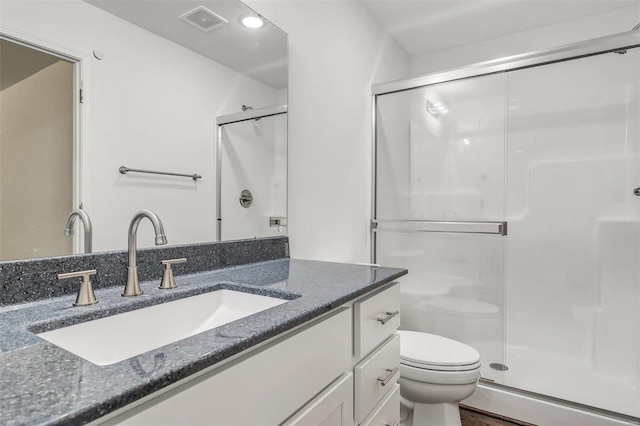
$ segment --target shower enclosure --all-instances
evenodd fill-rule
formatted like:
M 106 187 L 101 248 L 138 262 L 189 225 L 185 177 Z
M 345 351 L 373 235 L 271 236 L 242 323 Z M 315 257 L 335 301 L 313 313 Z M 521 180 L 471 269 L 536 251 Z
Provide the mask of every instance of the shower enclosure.
M 231 240 L 282 235 L 286 235 L 287 225 L 287 106 L 278 106 L 254 109 L 243 106 L 243 112 L 217 117 L 217 240 Z
M 409 275 L 401 282 L 403 310 L 402 328 L 447 336 L 471 345 L 481 352 L 483 384 L 507 388 L 625 420 L 637 421 L 640 416 L 640 58 L 640 33 L 628 32 L 533 54 L 521 55 L 413 79 L 374 85 L 374 186 L 372 231 L 373 263 L 409 268 Z

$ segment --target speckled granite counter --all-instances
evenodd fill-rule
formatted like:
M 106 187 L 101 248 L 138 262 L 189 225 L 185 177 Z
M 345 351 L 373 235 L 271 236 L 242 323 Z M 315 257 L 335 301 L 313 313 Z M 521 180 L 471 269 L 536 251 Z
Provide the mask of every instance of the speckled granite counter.
M 307 321 L 405 274 L 406 270 L 390 268 L 283 259 L 273 260 L 177 276 L 178 289 L 169 291 L 157 290 L 158 280 L 143 282 L 144 295 L 134 298 L 121 298 L 122 285 L 95 290 L 100 304 L 82 308 L 72 308 L 73 295 L 0 308 L 0 424 L 82 424 L 92 421 L 190 375 Z M 34 333 L 52 329 L 213 290 L 226 288 L 289 299 L 287 303 L 115 364 L 97 366 L 37 337 Z

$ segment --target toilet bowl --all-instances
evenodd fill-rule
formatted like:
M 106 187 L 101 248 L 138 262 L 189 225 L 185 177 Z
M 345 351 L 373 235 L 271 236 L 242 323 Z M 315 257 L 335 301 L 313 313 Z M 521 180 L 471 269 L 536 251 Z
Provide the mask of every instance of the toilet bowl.
M 410 331 L 399 331 L 401 338 L 400 378 L 399 380 L 403 407 L 412 411 L 412 422 L 407 425 L 420 426 L 461 426 L 459 402 L 468 397 L 475 391 L 480 375 L 480 355 L 478 351 L 469 346 L 454 340 L 432 334 Z

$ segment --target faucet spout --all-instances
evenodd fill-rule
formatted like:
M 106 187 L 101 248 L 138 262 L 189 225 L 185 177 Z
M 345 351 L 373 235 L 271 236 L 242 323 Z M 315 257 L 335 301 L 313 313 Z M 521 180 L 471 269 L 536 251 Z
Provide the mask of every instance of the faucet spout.
M 90 219 L 88 215 L 84 210 L 80 209 L 74 209 L 69 215 L 67 219 L 66 227 L 64 231 L 65 236 L 74 236 L 74 226 L 76 218 L 80 218 L 80 220 L 83 224 L 84 234 L 84 253 L 92 253 L 92 227 Z
M 140 296 L 143 292 L 139 285 L 137 269 L 137 232 L 139 224 L 144 218 L 148 218 L 151 222 L 154 228 L 155 234 L 155 245 L 166 245 L 167 241 L 161 220 L 155 213 L 149 210 L 142 210 L 135 214 L 130 224 L 128 235 L 128 274 L 126 286 L 122 296 Z

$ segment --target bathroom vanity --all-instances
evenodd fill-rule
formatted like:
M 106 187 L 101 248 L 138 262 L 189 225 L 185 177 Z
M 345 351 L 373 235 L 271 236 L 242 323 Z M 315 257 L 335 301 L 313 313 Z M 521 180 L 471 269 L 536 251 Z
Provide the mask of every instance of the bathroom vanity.
M 126 274 L 116 266 L 125 263 L 122 253 L 72 256 L 55 260 L 60 273 L 79 266 L 98 269 L 95 292 L 100 303 L 86 307 L 72 307 L 74 289 L 70 287 L 67 295 L 17 304 L 6 304 L 0 310 L 0 424 L 272 424 L 305 425 L 397 424 L 399 417 L 399 391 L 396 382 L 399 375 L 399 339 L 395 332 L 399 324 L 399 287 L 393 281 L 407 272 L 400 269 L 288 259 L 288 238 L 278 237 L 234 242 L 140 250 L 142 296 L 131 298 L 121 297 Z M 276 306 L 117 362 L 98 365 L 37 336 L 49 331 L 84 323 L 88 324 L 119 314 L 224 289 L 285 300 Z M 190 260 L 176 269 L 176 290 L 157 290 L 161 269 L 159 260 L 181 252 Z M 44 267 L 24 261 L 19 265 L 4 265 L 0 277 L 3 288 L 19 268 L 51 270 L 52 263 Z M 50 271 L 21 276 L 47 281 Z M 188 310 L 183 313 L 184 322 L 196 313 Z M 182 321 L 179 314 L 166 323 Z M 214 257 L 218 268 L 206 263 Z M 112 266 L 101 275 L 100 266 Z M 39 288 L 25 283 L 27 290 Z

